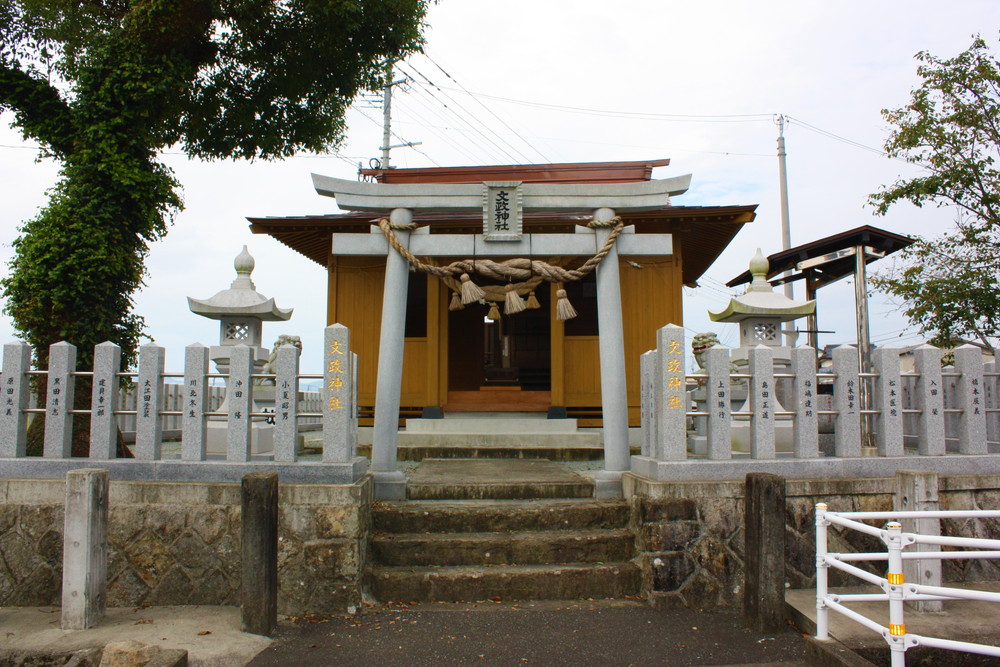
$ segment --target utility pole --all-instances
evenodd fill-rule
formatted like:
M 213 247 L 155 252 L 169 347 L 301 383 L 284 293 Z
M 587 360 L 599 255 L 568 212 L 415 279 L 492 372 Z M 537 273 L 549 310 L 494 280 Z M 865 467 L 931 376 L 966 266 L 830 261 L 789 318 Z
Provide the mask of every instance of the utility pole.
M 779 130 L 777 141 L 777 152 L 779 168 L 779 183 L 781 218 L 782 250 L 787 250 L 791 248 L 786 159 L 785 142 L 783 133 L 786 120 L 785 115 L 779 114 L 776 118 Z M 795 347 L 798 335 L 796 331 L 784 332 L 785 344 L 790 347 Z M 784 287 L 784 295 L 790 299 L 794 299 L 794 290 L 791 282 L 785 282 Z M 787 271 L 782 276 L 786 278 L 792 275 L 792 271 Z M 814 325 L 811 329 L 817 329 Z
M 777 153 L 779 168 L 779 180 L 780 202 L 782 245 L 782 250 L 788 250 L 791 246 L 787 176 L 785 142 L 783 133 L 786 120 L 784 116 L 779 114 L 777 118 L 779 133 L 777 140 Z M 785 282 L 784 287 L 784 293 L 787 298 L 794 298 L 792 282 Z M 790 271 L 783 274 L 787 277 L 791 275 Z
M 390 150 L 394 148 L 405 147 L 410 147 L 419 145 L 423 142 L 409 142 L 393 145 L 390 144 L 391 136 L 391 111 L 392 87 L 406 82 L 405 78 L 397 80 L 393 80 L 393 68 L 394 62 L 390 61 L 386 66 L 387 70 L 387 77 L 383 92 L 383 136 L 381 149 L 381 156 L 380 169 L 393 169 L 390 163 Z

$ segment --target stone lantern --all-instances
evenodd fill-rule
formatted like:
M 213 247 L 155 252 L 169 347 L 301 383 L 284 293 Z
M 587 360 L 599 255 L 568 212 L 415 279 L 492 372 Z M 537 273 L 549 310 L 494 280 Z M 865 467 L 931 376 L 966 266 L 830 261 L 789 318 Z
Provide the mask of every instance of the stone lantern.
M 210 348 L 210 356 L 220 374 L 228 374 L 232 350 L 236 345 L 243 344 L 253 349 L 254 372 L 259 373 L 268 360 L 269 350 L 263 346 L 262 330 L 264 321 L 287 321 L 294 310 L 277 308 L 273 298 L 269 298 L 257 292 L 250 275 L 255 267 L 255 262 L 245 246 L 233 262 L 237 275 L 230 287 L 205 300 L 188 297 L 189 308 L 195 314 L 220 321 L 220 342 Z M 209 420 L 207 441 L 209 453 L 225 453 L 226 447 L 225 418 L 213 418 Z M 273 427 L 267 426 L 258 418 L 253 425 L 252 444 L 252 453 L 259 454 L 269 451 Z M 229 409 L 225 402 L 217 411 L 224 412 Z M 260 411 L 254 400 L 253 412 Z M 273 403 L 273 387 L 271 393 Z
M 725 309 L 715 312 L 709 311 L 710 320 L 717 322 L 730 322 L 738 324 L 740 332 L 740 346 L 732 350 L 731 357 L 732 363 L 737 366 L 745 366 L 748 362 L 749 350 L 761 345 L 772 348 L 775 373 L 787 373 L 791 363 L 791 347 L 782 344 L 782 324 L 813 314 L 815 310 L 815 301 L 796 301 L 774 290 L 766 278 L 770 265 L 758 248 L 749 265 L 752 281 L 746 292 L 741 296 L 732 298 Z M 791 448 L 792 423 L 789 417 L 780 417 L 775 420 L 776 432 L 776 444 L 780 451 Z M 732 432 L 734 448 L 743 449 L 749 446 L 749 423 L 737 416 L 734 421 Z M 783 398 L 786 381 L 778 381 L 775 412 L 783 412 L 780 402 Z M 734 405 L 734 410 L 745 411 L 749 409 L 748 404 L 740 408 Z
M 740 330 L 740 346 L 733 351 L 732 360 L 737 363 L 746 362 L 748 350 L 760 345 L 772 347 L 775 361 L 789 363 L 791 354 L 789 347 L 782 345 L 782 323 L 792 321 L 812 314 L 815 310 L 815 301 L 795 301 L 774 290 L 766 280 L 769 264 L 759 248 L 749 264 L 752 281 L 747 291 L 741 296 L 732 298 L 725 309 L 716 312 L 708 311 L 711 321 L 738 323 Z

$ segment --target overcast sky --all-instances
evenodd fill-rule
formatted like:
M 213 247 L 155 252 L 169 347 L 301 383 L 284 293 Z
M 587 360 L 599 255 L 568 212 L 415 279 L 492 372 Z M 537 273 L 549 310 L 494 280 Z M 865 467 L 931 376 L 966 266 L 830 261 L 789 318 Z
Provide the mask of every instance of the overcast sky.
M 680 1 L 445 0 L 431 7 L 428 17 L 426 56 L 416 56 L 397 70 L 414 80 L 397 88 L 393 101 L 393 142 L 420 141 L 419 148 L 393 150 L 392 161 L 398 167 L 671 159 L 671 166 L 654 171 L 654 179 L 692 173 L 692 189 L 672 202 L 677 205 L 759 204 L 757 220 L 744 229 L 695 290 L 684 288 L 687 335 L 713 329 L 727 345 L 739 341 L 735 326 L 710 323 L 705 311 L 723 308 L 733 293 L 722 285 L 744 269 L 757 246 L 767 255 L 781 249 L 775 114 L 791 117 L 786 130 L 792 243 L 796 245 L 868 223 L 897 233 L 933 236 L 950 227 L 953 211 L 900 205 L 886 218 L 875 218 L 865 204 L 867 195 L 913 169 L 878 154 L 889 130 L 879 110 L 904 105 L 917 81 L 915 55 L 921 49 L 948 58 L 967 48 L 977 32 L 996 48 L 1000 6 L 995 0 L 942 2 Z M 151 249 L 147 284 L 135 301 L 152 337 L 168 349 L 168 370 L 180 370 L 185 344 L 217 342 L 218 324 L 188 312 L 185 296 L 207 299 L 235 278 L 232 261 L 245 243 L 258 262 L 253 277 L 259 291 L 296 311 L 288 323 L 264 325 L 267 345 L 283 332 L 303 336 L 305 372 L 319 369 L 326 300 L 326 270 L 265 236 L 250 235 L 245 217 L 334 213 L 335 202 L 312 191 L 310 172 L 355 179 L 358 164 L 379 156 L 381 109 L 361 100 L 350 113 L 348 135 L 337 155 L 296 157 L 278 163 L 196 162 L 173 150 L 162 156 L 183 184 L 186 209 L 177 217 L 167 237 Z M 0 252 L 5 272 L 18 226 L 37 212 L 56 177 L 57 164 L 36 160 L 37 150 L 8 127 L 11 117 L 4 114 L 0 138 Z M 837 332 L 820 338 L 821 344 L 855 341 L 853 284 L 844 281 L 820 291 L 820 328 Z M 911 344 L 918 341 L 895 306 L 878 296 L 872 300 L 872 340 L 881 344 Z M 0 319 L 0 340 L 14 339 L 8 319 Z

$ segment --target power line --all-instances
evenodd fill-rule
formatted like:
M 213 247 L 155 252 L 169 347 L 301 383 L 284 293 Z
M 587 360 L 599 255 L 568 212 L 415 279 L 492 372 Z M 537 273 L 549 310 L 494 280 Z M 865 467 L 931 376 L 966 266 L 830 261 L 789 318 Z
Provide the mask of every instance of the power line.
M 728 156 L 773 158 L 774 154 L 768 154 L 746 153 L 726 151 L 709 151 L 679 148 L 674 147 L 667 149 L 664 148 L 656 149 L 648 144 L 637 145 L 635 144 L 626 144 L 614 142 L 605 142 L 581 139 L 570 139 L 554 137 L 539 137 L 534 138 L 548 141 L 570 143 L 591 144 L 593 145 L 632 148 L 663 150 L 668 150 L 675 153 L 685 153 L 715 155 Z
M 439 86 L 433 82 L 424 74 L 411 63 L 407 62 L 406 66 L 411 69 L 430 86 L 432 87 L 450 100 L 473 120 L 499 139 L 511 149 L 515 153 L 520 154 L 520 158 L 516 157 L 504 148 L 493 142 L 498 148 L 515 162 L 522 160 L 528 163 L 532 162 L 530 159 L 491 128 L 484 123 L 474 114 L 467 109 L 459 102 L 449 95 Z M 492 141 L 484 133 L 478 132 L 486 139 Z
M 484 154 L 488 155 L 486 162 L 501 163 L 516 160 L 496 142 L 470 123 L 467 118 L 446 102 L 438 97 L 433 90 L 417 85 L 413 85 L 406 88 L 406 93 L 416 99 L 420 98 L 441 118 L 447 123 L 455 125 L 453 130 L 465 135 L 463 139 Z
M 357 113 L 379 127 L 383 127 L 383 125 L 363 112 L 360 108 L 356 108 Z M 429 159 L 435 166 L 439 167 L 442 166 L 434 160 L 430 156 L 411 145 L 405 146 L 420 153 Z M 409 143 L 394 132 L 390 131 L 390 135 L 405 144 Z
M 422 74 L 408 63 L 405 64 L 411 71 L 407 72 L 411 79 L 412 84 L 407 91 L 411 94 L 426 97 L 429 104 L 441 109 L 462 127 L 472 136 L 478 135 L 479 139 L 473 142 L 478 145 L 479 149 L 492 154 L 490 160 L 496 162 L 516 162 L 517 158 L 508 151 L 495 140 L 473 124 L 472 121 L 482 124 L 479 120 L 472 116 L 459 104 L 450 104 L 444 98 L 445 94 L 440 90 Z M 421 84 L 417 77 L 424 79 L 427 85 Z
M 772 119 L 776 115 L 772 113 L 762 114 L 731 114 L 713 115 L 669 114 L 599 109 L 552 104 L 522 100 L 463 90 L 472 96 L 495 100 L 537 108 L 612 117 L 628 117 L 649 120 L 673 120 L 691 122 L 759 122 Z M 438 87 L 444 89 L 458 91 L 458 89 L 442 86 Z
M 477 151 L 487 156 L 487 160 L 477 160 L 486 163 L 492 162 L 496 163 L 506 161 L 499 147 L 487 137 L 482 138 L 486 140 L 470 140 L 469 136 L 474 138 L 477 133 L 481 136 L 483 135 L 470 125 L 468 121 L 435 96 L 432 92 L 418 86 L 407 87 L 405 92 L 415 100 L 419 100 L 446 124 L 448 130 L 460 133 L 470 150 Z
M 846 144 L 875 154 L 884 157 L 890 157 L 884 151 L 844 137 L 810 124 L 797 118 L 786 115 L 786 119 L 799 125 L 806 129 L 835 140 Z
M 403 87 L 401 90 L 410 100 L 421 105 L 437 117 L 442 122 L 447 124 L 443 126 L 435 126 L 421 116 L 416 114 L 414 110 L 405 105 L 398 107 L 403 114 L 411 114 L 423 121 L 422 127 L 427 129 L 447 143 L 459 152 L 463 154 L 473 163 L 480 161 L 474 154 L 469 152 L 459 143 L 454 141 L 448 136 L 446 132 L 438 132 L 437 129 L 448 131 L 463 131 L 449 126 L 447 118 L 442 117 L 438 108 L 429 104 L 419 97 L 408 87 Z
M 433 59 L 424 51 L 423 56 L 428 59 L 431 63 L 449 79 L 457 85 L 467 94 L 471 97 L 494 117 L 513 133 L 532 150 L 536 153 L 546 162 L 551 162 L 551 160 L 528 141 L 489 107 L 477 98 L 445 70 Z

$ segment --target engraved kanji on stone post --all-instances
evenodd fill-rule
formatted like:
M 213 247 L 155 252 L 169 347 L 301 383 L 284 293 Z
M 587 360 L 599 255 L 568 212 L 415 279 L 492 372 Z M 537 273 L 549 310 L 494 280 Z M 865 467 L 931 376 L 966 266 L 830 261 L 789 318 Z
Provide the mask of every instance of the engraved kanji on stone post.
M 722 346 L 715 346 L 705 350 L 704 356 L 707 375 L 706 398 L 704 410 L 708 413 L 707 424 L 708 444 L 707 451 L 709 460 L 729 460 L 732 455 L 731 432 L 732 411 L 731 406 L 730 367 L 730 350 Z
M 116 414 L 119 394 L 117 374 L 120 368 L 121 350 L 119 346 L 109 341 L 95 346 L 91 406 L 90 457 L 94 459 L 111 459 L 116 457 L 118 431 Z
M 753 459 L 775 459 L 775 411 L 777 402 L 773 369 L 773 354 L 770 347 L 760 345 L 749 350 L 750 393 L 751 425 L 750 433 L 751 455 Z
M 351 414 L 354 392 L 349 329 L 341 324 L 335 324 L 325 328 L 324 339 L 324 361 L 325 367 L 323 397 L 323 462 L 347 462 L 351 456 L 351 444 L 353 437 L 350 431 L 354 421 Z
M 75 381 L 71 374 L 76 370 L 77 351 L 75 346 L 65 341 L 50 345 L 46 408 L 46 419 L 43 446 L 43 456 L 49 458 L 69 458 L 71 454 L 72 426 L 72 412 L 74 400 Z
M 794 348 L 791 352 L 792 392 L 791 406 L 795 410 L 793 450 L 795 458 L 815 458 L 819 457 L 818 440 L 818 406 L 817 399 L 818 393 L 816 371 L 816 351 L 810 346 L 805 345 Z
M 184 387 L 182 397 L 182 460 L 203 461 L 206 457 L 206 433 L 207 427 L 205 415 L 208 390 L 207 379 L 209 356 L 209 348 L 201 344 L 193 344 L 185 347 Z
M 687 453 L 686 405 L 686 395 L 683 348 L 684 340 L 683 328 L 675 325 L 667 325 L 657 331 L 657 356 L 655 385 L 656 393 L 654 400 L 657 424 L 656 458 L 660 460 L 685 460 Z
M 27 409 L 31 392 L 29 380 L 27 374 L 30 369 L 33 350 L 29 345 L 22 343 L 10 343 L 4 345 L 3 352 L 2 382 L 3 390 L 3 406 L 0 412 L 0 458 L 25 457 L 27 438 Z
M 842 345 L 834 349 L 832 353 L 833 368 L 835 375 L 834 392 L 835 428 L 835 456 L 840 457 L 857 457 L 861 455 L 861 442 L 859 377 L 857 348 L 850 345 Z
M 283 345 L 276 350 L 275 420 L 274 453 L 275 461 L 284 462 L 292 462 L 296 461 L 298 402 L 298 380 L 300 357 L 300 349 L 294 345 Z

